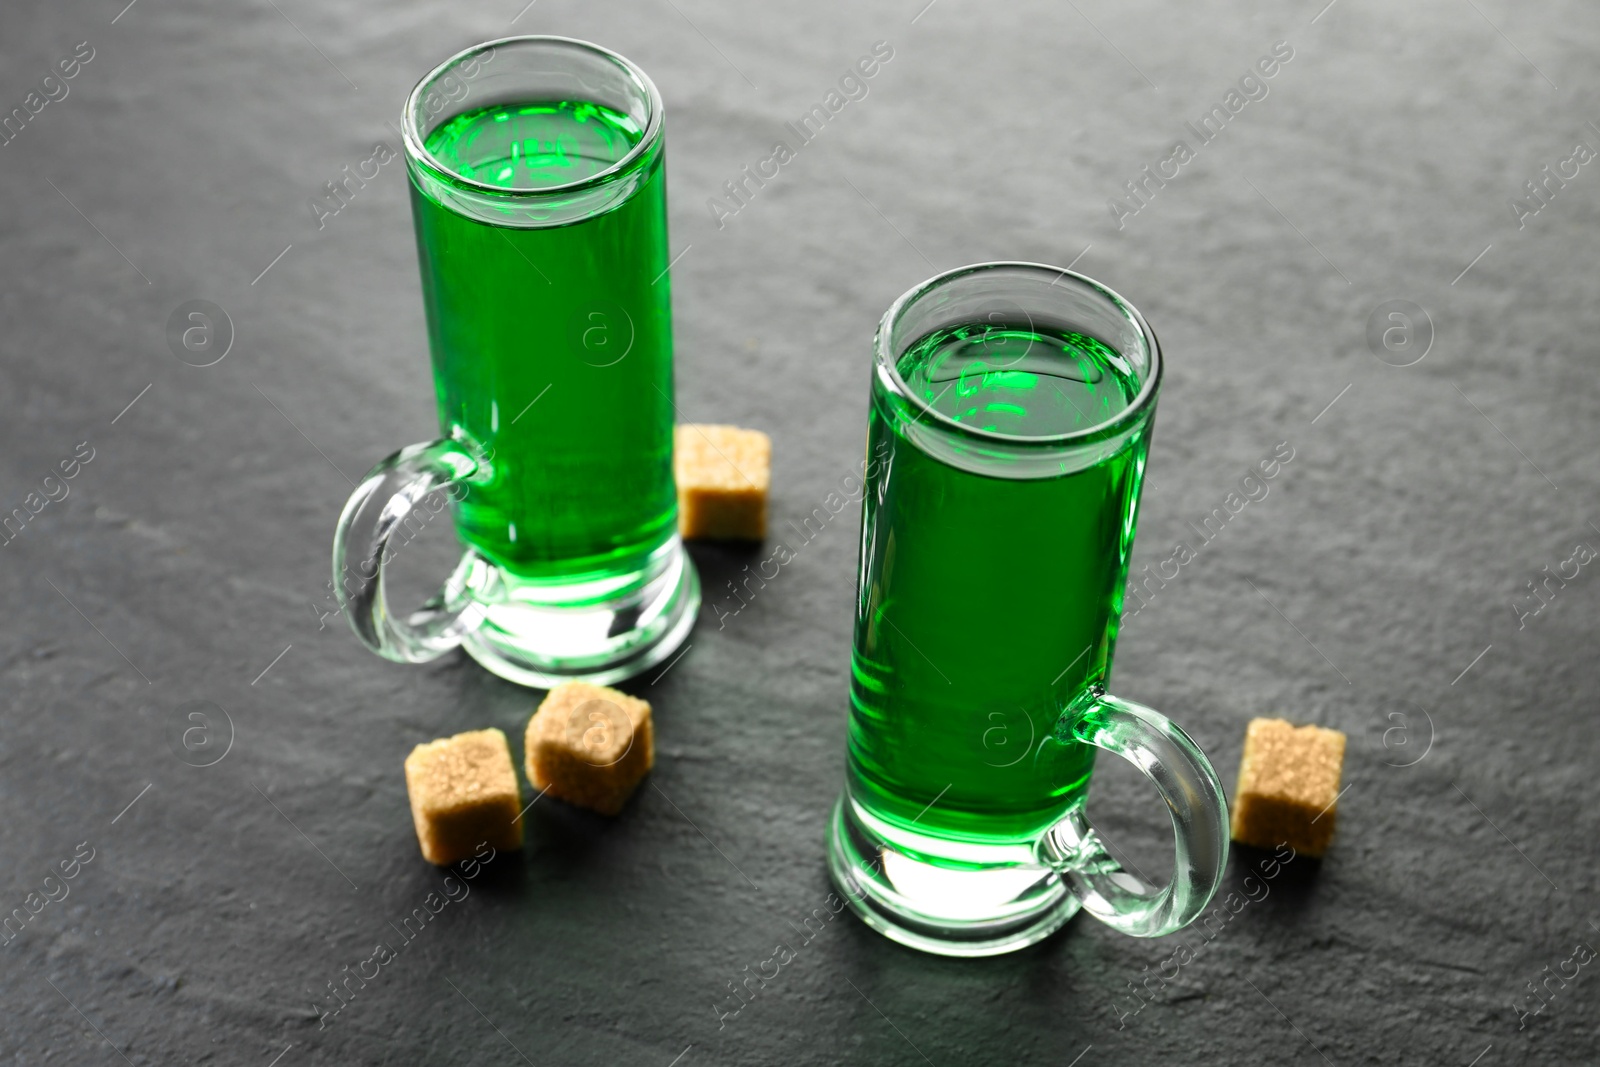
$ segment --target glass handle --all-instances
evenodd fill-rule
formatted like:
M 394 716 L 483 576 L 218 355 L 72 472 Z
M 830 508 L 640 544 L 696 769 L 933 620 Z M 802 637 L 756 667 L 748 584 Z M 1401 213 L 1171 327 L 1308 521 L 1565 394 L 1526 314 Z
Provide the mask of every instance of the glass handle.
M 415 506 L 435 490 L 448 489 L 454 501 L 462 497 L 452 490 L 488 476 L 486 464 L 457 441 L 440 440 L 403 448 L 375 466 L 347 501 L 336 527 L 332 557 L 333 581 L 338 601 L 357 636 L 374 653 L 397 662 L 426 662 L 455 647 L 478 620 L 463 618 L 468 602 L 461 589 L 445 587 L 418 611 L 403 619 L 391 614 L 385 595 L 384 568 L 389 559 L 389 539 Z
M 1152 709 L 1107 695 L 1094 686 L 1070 707 L 1061 720 L 1060 730 L 1072 739 L 1111 752 L 1131 762 L 1155 784 L 1170 812 L 1175 836 L 1175 864 L 1171 882 L 1164 889 L 1152 886 L 1122 868 L 1108 853 L 1100 837 L 1078 804 L 1046 834 L 1040 846 L 1043 859 L 1062 874 L 1086 911 L 1104 923 L 1130 936 L 1155 937 L 1176 931 L 1195 919 L 1211 900 L 1222 879 L 1228 852 L 1228 816 L 1222 787 L 1206 756 L 1179 727 Z

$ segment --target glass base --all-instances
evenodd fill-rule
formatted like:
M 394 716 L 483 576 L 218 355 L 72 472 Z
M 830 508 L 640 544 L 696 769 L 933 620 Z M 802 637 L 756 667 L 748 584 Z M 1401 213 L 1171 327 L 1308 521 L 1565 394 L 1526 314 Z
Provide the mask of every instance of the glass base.
M 463 591 L 467 616 L 479 617 L 460 642 L 463 649 L 489 671 L 516 684 L 547 689 L 568 680 L 607 684 L 637 676 L 676 653 L 692 628 L 702 599 L 697 572 L 676 536 L 653 559 L 650 568 L 630 581 L 609 580 L 604 587 L 520 582 L 473 551 L 466 554 L 446 588 Z
M 828 834 L 828 859 L 832 880 L 854 910 L 869 926 L 897 942 L 928 952 L 956 957 L 976 957 L 1008 953 L 1039 941 L 1058 930 L 1081 906 L 1054 870 L 1040 862 L 1027 846 L 958 844 L 894 829 L 874 819 L 851 799 L 847 789 L 835 806 Z M 945 858 L 935 862 L 942 845 Z

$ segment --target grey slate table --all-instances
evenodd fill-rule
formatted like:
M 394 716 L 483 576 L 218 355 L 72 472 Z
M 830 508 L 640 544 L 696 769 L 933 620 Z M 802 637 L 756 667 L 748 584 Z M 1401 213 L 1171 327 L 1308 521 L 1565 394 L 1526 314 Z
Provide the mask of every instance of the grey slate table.
M 1534 599 L 1529 588 L 1594 546 L 1600 308 L 1593 296 L 1600 166 L 1576 160 L 1600 144 L 1600 11 L 1497 0 L 1069 3 L 737 4 L 723 0 L 331 3 L 11 2 L 0 13 L 0 114 L 22 108 L 0 149 L 0 510 L 26 509 L 1 550 L 0 914 L 24 909 L 0 950 L 0 1060 L 21 1064 L 1073 1064 L 1573 1064 L 1600 1060 L 1597 906 L 1596 564 Z M 1232 784 L 1246 720 L 1265 713 L 1333 725 L 1350 734 L 1339 841 L 1321 864 L 1299 859 L 1264 879 L 1261 854 L 1236 851 L 1227 886 L 1254 899 L 1203 932 L 1140 943 L 1081 919 L 1031 951 L 969 963 L 897 948 L 846 915 L 825 925 L 737 1016 L 729 989 L 827 899 L 822 826 L 840 784 L 858 509 L 845 510 L 738 616 L 725 584 L 761 553 L 696 548 L 708 602 L 688 653 L 664 676 L 632 685 L 658 709 L 659 766 L 625 815 L 610 823 L 549 802 L 532 809 L 527 853 L 498 859 L 409 943 L 397 928 L 443 881 L 417 857 L 399 765 L 415 742 L 492 723 L 517 739 L 535 698 L 455 656 L 425 667 L 392 666 L 364 652 L 325 599 L 331 526 L 352 480 L 389 451 L 435 430 L 403 165 L 394 161 L 321 225 L 310 201 L 386 142 L 413 80 L 466 43 L 516 32 L 554 32 L 610 44 L 650 71 L 667 99 L 679 404 L 688 419 L 756 425 L 773 434 L 776 530 L 812 511 L 861 458 L 870 334 L 889 301 L 935 270 L 999 257 L 1074 264 L 1134 299 L 1160 333 L 1170 361 L 1134 567 L 1160 563 L 1279 441 L 1295 459 L 1125 625 L 1116 688 L 1182 721 Z M 881 39 L 894 58 L 738 213 L 708 205 Z M 1156 863 L 1169 845 L 1152 793 L 1103 765 L 1091 807 L 1135 863 Z M 191 299 L 224 308 L 235 336 L 220 363 L 175 359 L 167 319 Z M 401 568 L 419 595 L 449 562 L 451 534 L 438 523 Z M 397 955 L 334 1016 L 327 991 L 383 940 Z M 1293 55 L 1236 99 L 1226 95 L 1281 41 Z M 179 742 L 210 707 L 201 754 Z

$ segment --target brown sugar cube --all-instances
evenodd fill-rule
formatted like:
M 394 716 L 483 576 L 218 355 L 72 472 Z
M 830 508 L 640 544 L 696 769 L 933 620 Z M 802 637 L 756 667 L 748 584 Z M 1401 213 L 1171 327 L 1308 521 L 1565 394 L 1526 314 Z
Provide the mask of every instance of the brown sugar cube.
M 520 791 L 506 737 L 501 730 L 490 728 L 417 745 L 405 761 L 406 780 L 416 832 L 424 859 L 436 865 L 447 865 L 471 857 L 484 841 L 497 850 L 520 849 L 523 837 Z
M 1346 737 L 1339 731 L 1310 725 L 1297 728 L 1282 719 L 1255 719 L 1249 722 L 1232 814 L 1231 833 L 1234 841 L 1268 849 L 1285 842 L 1301 854 L 1321 857 L 1333 838 Z
M 551 690 L 529 721 L 526 735 L 525 770 L 533 785 L 569 803 L 609 815 L 616 815 L 654 763 L 652 709 L 648 702 L 605 687 L 578 682 L 564 683 Z
M 770 439 L 765 433 L 730 426 L 685 424 L 675 427 L 675 472 L 678 495 L 680 535 L 685 539 L 761 540 L 766 536 L 771 446 Z

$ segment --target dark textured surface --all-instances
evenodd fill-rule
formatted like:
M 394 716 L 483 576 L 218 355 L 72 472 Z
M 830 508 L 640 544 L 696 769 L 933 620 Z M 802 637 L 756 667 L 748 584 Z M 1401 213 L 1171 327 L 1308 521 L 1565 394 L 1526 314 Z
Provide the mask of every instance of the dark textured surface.
M 1538 170 L 1600 140 L 1594 66 L 1600 15 L 1578 2 L 1526 8 L 1495 0 L 1271 5 L 1114 3 L 750 4 L 692 0 L 586 5 L 560 0 L 485 4 L 248 2 L 9 3 L 0 14 L 0 109 L 15 107 L 80 40 L 95 56 L 0 154 L 1 506 L 15 508 L 84 440 L 95 458 L 0 551 L 0 587 L 11 621 L 0 639 L 0 908 L 19 908 L 81 841 L 95 857 L 0 953 L 5 1063 L 644 1063 L 1156 1064 L 1592 1063 L 1600 990 L 1585 968 L 1518 1030 L 1527 986 L 1596 942 L 1596 584 L 1591 565 L 1519 630 L 1518 597 L 1596 532 L 1596 164 L 1586 166 L 1519 230 L 1509 202 Z M 553 32 L 602 41 L 644 65 L 667 99 L 680 404 L 686 418 L 757 425 L 774 435 L 776 530 L 812 510 L 861 458 L 870 332 L 888 301 L 935 270 L 991 258 L 1074 261 L 1144 309 L 1170 357 L 1135 566 L 1156 563 L 1278 441 L 1296 449 L 1286 471 L 1123 630 L 1116 687 L 1187 725 L 1231 784 L 1247 718 L 1279 713 L 1350 732 L 1340 836 L 1325 862 L 1293 862 L 1134 1016 L 1130 990 L 1199 933 L 1139 943 L 1080 918 L 1048 943 L 1003 959 L 965 963 L 920 956 L 839 918 L 724 1026 L 713 1006 L 828 894 L 820 840 L 841 775 L 857 509 L 845 511 L 748 608 L 716 625 L 727 579 L 758 556 L 698 550 L 709 603 L 689 652 L 659 683 L 633 686 L 657 707 L 660 765 L 628 812 L 612 824 L 541 803 L 526 854 L 500 859 L 324 1027 L 312 1005 L 442 881 L 417 855 L 399 767 L 414 742 L 492 724 L 519 738 L 534 697 L 458 658 L 407 669 L 369 656 L 324 603 L 331 529 L 352 477 L 434 427 L 403 164 L 396 161 L 319 231 L 307 200 L 384 140 L 414 79 L 459 46 L 509 32 Z M 705 203 L 882 38 L 895 57 L 814 143 L 719 231 Z M 1295 58 L 1119 232 L 1105 202 L 1169 145 L 1280 39 Z M 1093 807 L 1136 856 L 1155 862 L 1165 847 L 1153 794 L 1105 766 Z M 1438 334 L 1423 362 L 1395 369 L 1368 351 L 1367 315 L 1394 297 L 1423 305 Z M 225 307 L 238 333 L 227 359 L 196 369 L 168 351 L 167 316 L 191 298 Z M 225 707 L 236 736 L 220 763 L 195 769 L 173 755 L 191 700 Z M 418 590 L 446 557 L 442 536 L 413 568 Z M 1228 879 L 1236 887 L 1260 857 L 1239 851 Z

